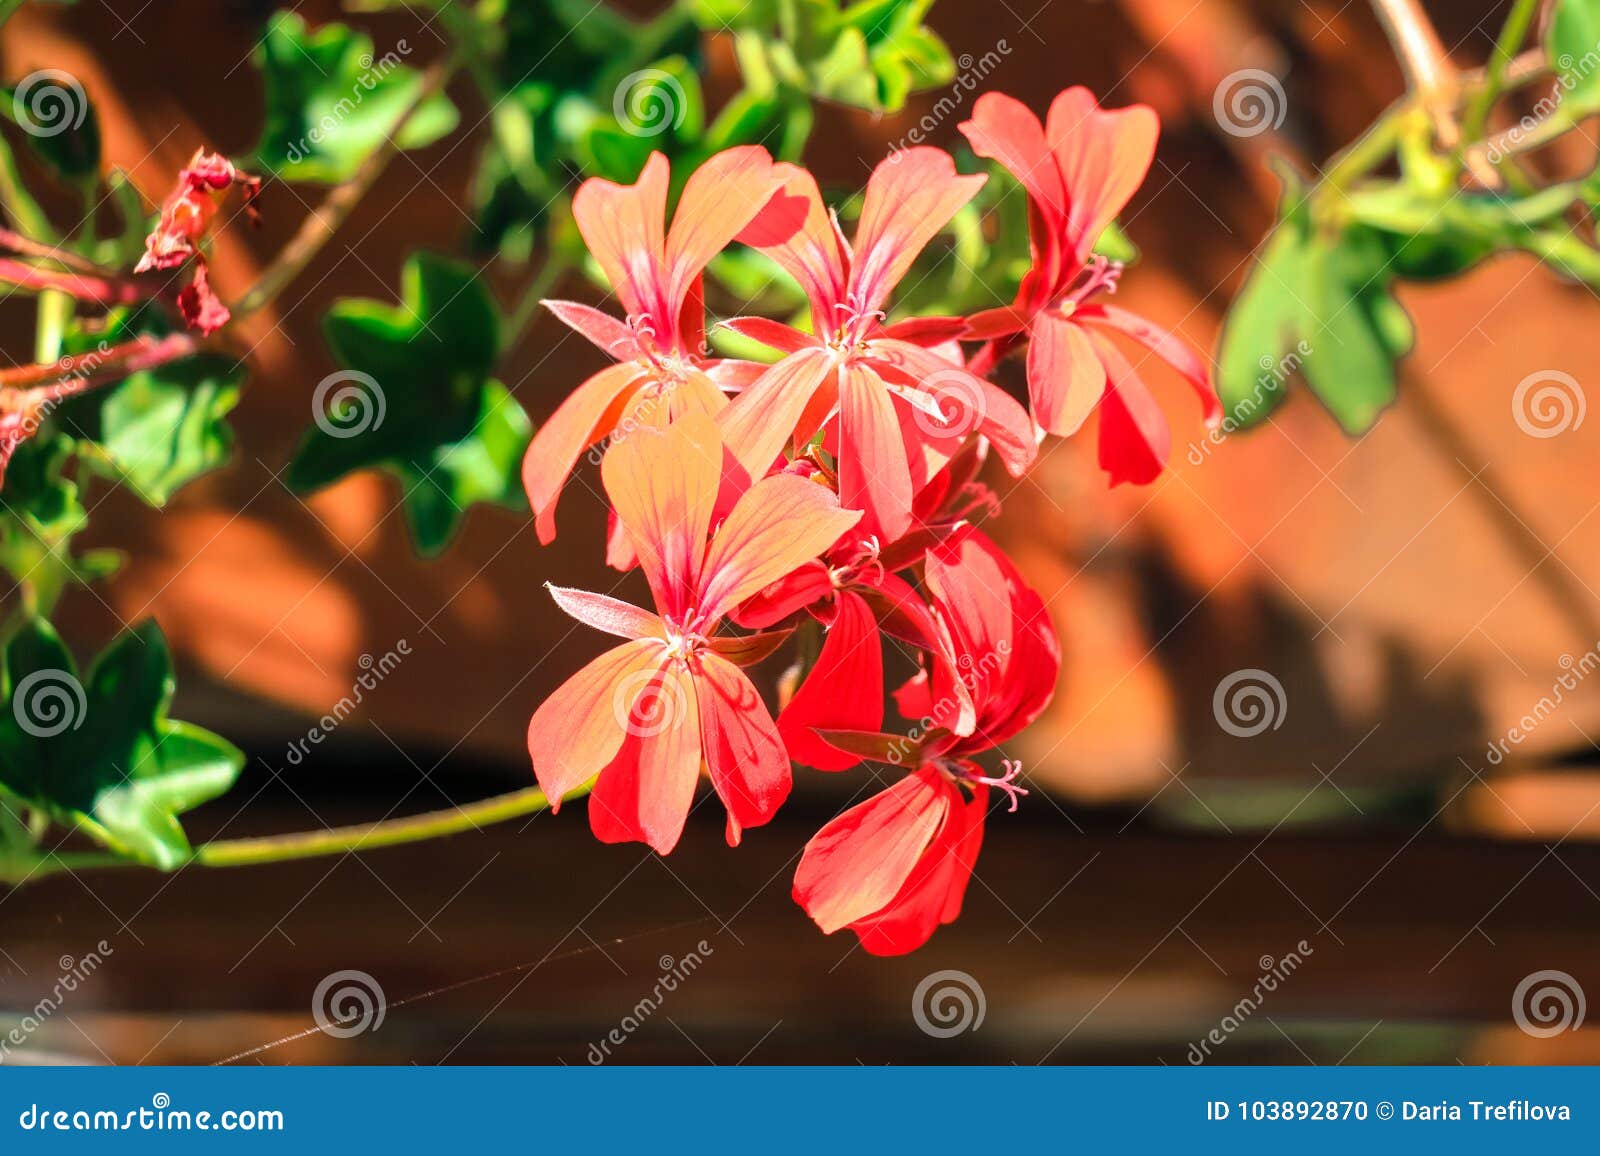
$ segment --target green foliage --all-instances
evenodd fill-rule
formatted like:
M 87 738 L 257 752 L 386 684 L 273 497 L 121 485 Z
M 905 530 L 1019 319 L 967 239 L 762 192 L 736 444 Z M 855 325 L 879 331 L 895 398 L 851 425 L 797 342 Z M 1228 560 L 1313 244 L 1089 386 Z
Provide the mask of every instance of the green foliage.
M 76 664 L 48 622 L 35 618 L 24 623 L 8 642 L 0 678 L 10 709 L 0 716 L 0 792 L 82 832 L 109 849 L 163 869 L 179 867 L 192 853 L 178 816 L 226 792 L 236 780 L 244 762 L 241 752 L 208 731 L 166 717 L 174 687 L 170 655 L 160 630 L 150 621 L 117 639 L 95 662 L 86 682 L 79 682 Z
M 933 0 L 693 0 L 694 17 L 709 31 L 732 31 L 738 37 L 741 64 L 749 71 L 756 69 L 813 98 L 828 100 L 878 113 L 900 111 L 909 93 L 953 80 L 956 66 L 945 44 L 923 22 Z
M 301 492 L 317 489 L 359 469 L 380 468 L 395 474 L 403 484 L 407 517 L 419 548 L 430 555 L 444 549 L 468 507 L 483 501 L 512 509 L 525 509 L 518 466 L 531 436 L 531 425 L 513 397 L 489 376 L 499 352 L 498 314 L 473 269 L 423 252 L 405 262 L 399 306 L 361 298 L 338 301 L 324 318 L 325 333 L 336 358 L 348 372 L 328 378 L 319 390 L 324 409 L 296 452 L 287 474 L 290 485 Z
M 334 183 L 348 178 L 377 146 L 384 142 L 423 82 L 420 73 L 401 62 L 397 49 L 375 58 L 371 37 L 337 22 L 311 32 L 302 18 L 292 12 L 277 12 L 256 50 L 255 59 L 264 79 L 265 125 L 251 164 L 290 180 Z M 408 149 L 426 146 L 455 129 L 458 117 L 454 106 L 442 92 L 427 100 L 408 121 L 398 136 L 398 145 Z
M 1545 43 L 1547 58 L 1557 70 L 1565 90 L 1563 100 L 1572 102 L 1585 113 L 1600 108 L 1600 3 L 1595 0 L 1556 0 L 1547 19 Z

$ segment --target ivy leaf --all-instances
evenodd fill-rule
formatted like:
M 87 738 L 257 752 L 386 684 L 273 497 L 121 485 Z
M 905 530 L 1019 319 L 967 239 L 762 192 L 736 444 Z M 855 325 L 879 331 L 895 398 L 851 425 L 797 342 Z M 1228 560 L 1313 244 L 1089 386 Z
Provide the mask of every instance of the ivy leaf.
M 100 411 L 99 447 L 110 470 L 150 506 L 162 507 L 181 486 L 228 462 L 234 437 L 224 418 L 238 403 L 244 374 L 231 359 L 206 354 L 132 375 L 105 396 Z
M 114 851 L 169 871 L 185 862 L 192 853 L 178 816 L 230 790 L 244 764 L 243 754 L 226 741 L 198 727 L 166 718 L 174 687 L 171 658 L 159 628 L 149 621 L 118 639 L 96 660 L 86 682 L 80 681 L 72 658 L 48 622 L 33 618 L 8 642 L 0 678 L 10 709 L 0 716 L 0 788 L 62 823 L 74 826 Z
M 30 73 L 14 87 L 0 89 L 0 114 L 23 131 L 32 150 L 65 184 L 78 185 L 99 175 L 101 160 L 101 136 L 96 111 L 78 79 L 63 70 L 46 68 Z
M 423 82 L 420 73 L 401 62 L 403 47 L 375 59 L 372 38 L 345 25 L 331 22 L 312 33 L 299 15 L 282 10 L 274 16 L 254 55 L 263 76 L 266 124 L 251 163 L 289 180 L 335 183 L 349 178 L 374 149 L 383 143 Z M 424 102 L 399 133 L 397 144 L 406 149 L 422 148 L 454 130 L 459 115 L 447 96 L 440 92 Z
M 1595 0 L 1557 0 L 1548 18 L 1545 46 L 1547 58 L 1556 70 L 1563 93 L 1559 99 L 1577 102 L 1577 107 L 1587 111 L 1600 107 L 1600 70 L 1595 55 L 1600 52 L 1600 3 Z
M 408 259 L 402 276 L 402 303 L 398 306 L 361 298 L 337 301 L 323 321 L 328 341 L 345 372 L 329 376 L 319 388 L 317 423 L 299 445 L 288 471 L 288 483 L 300 493 L 317 489 L 359 469 L 382 468 L 396 475 L 404 487 L 407 517 L 420 550 L 430 555 L 444 548 L 471 504 L 487 502 L 513 509 L 524 508 L 519 469 L 521 456 L 531 438 L 531 426 L 520 406 L 502 386 L 488 378 L 498 352 L 498 313 L 472 269 L 423 252 Z
M 1348 434 L 1358 435 L 1368 430 L 1395 397 L 1395 361 L 1410 348 L 1409 322 L 1390 293 L 1385 269 L 1386 251 L 1371 234 L 1350 231 L 1333 240 L 1315 238 L 1306 256 L 1300 335 L 1304 342 L 1302 369 L 1308 385 Z
M 1299 302 L 1305 293 L 1305 241 L 1299 224 L 1285 220 L 1276 227 L 1228 313 L 1219 346 L 1216 384 L 1229 427 L 1245 428 L 1263 419 L 1283 398 L 1284 375 L 1277 370 L 1297 349 L 1301 315 Z

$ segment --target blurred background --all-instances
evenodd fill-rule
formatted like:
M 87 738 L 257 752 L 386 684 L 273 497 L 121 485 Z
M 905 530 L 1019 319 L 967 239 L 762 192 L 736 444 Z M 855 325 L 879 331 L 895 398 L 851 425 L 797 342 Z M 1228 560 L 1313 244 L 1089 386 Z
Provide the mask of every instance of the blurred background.
M 1534 438 L 1513 421 L 1512 393 L 1533 372 L 1562 372 L 1587 385 L 1600 347 L 1600 302 L 1532 262 L 1508 257 L 1453 282 L 1401 292 L 1420 333 L 1395 406 L 1366 437 L 1350 440 L 1300 389 L 1261 429 L 1212 445 L 1181 382 L 1154 381 L 1175 429 L 1171 469 L 1151 488 L 1106 491 L 1089 432 L 1050 451 L 1026 480 L 996 478 L 1005 511 L 987 525 L 1047 600 L 1065 648 L 1062 684 L 1050 712 L 1015 745 L 1033 792 L 1017 815 L 995 813 L 963 917 L 913 957 L 880 961 L 816 931 L 787 897 L 798 849 L 859 785 L 804 772 L 781 819 L 730 852 L 714 805 L 699 808 L 671 859 L 592 840 L 581 807 L 429 845 L 253 870 L 65 876 L 0 896 L 0 1007 L 23 1011 L 101 940 L 111 949 L 81 995 L 17 1054 L 37 1060 L 209 1063 L 273 1044 L 247 1062 L 590 1062 L 590 1047 L 634 1015 L 612 1062 L 1191 1062 L 1190 1048 L 1232 1016 L 1207 1062 L 1600 1062 L 1600 1036 L 1585 1028 L 1531 1035 L 1513 1017 L 1520 983 L 1548 970 L 1600 991 L 1600 679 L 1583 680 L 1600 658 L 1600 419 Z M 402 158 L 302 279 L 250 331 L 252 380 L 237 413 L 234 462 L 157 512 L 114 492 L 94 538 L 131 556 L 117 582 L 71 596 L 56 620 L 80 654 L 96 649 L 126 621 L 157 617 L 180 658 L 179 716 L 228 736 L 252 756 L 239 789 L 188 822 L 195 839 L 302 829 L 439 807 L 529 783 L 524 729 L 533 707 L 604 644 L 553 614 L 542 583 L 592 587 L 601 572 L 600 504 L 583 486 L 568 491 L 557 546 L 540 550 L 527 517 L 480 507 L 444 557 L 420 562 L 405 539 L 394 482 L 362 474 L 302 502 L 279 482 L 317 382 L 333 369 L 316 320 L 337 296 L 391 297 L 404 254 L 419 247 L 459 252 L 472 155 L 452 140 Z M 1000 57 L 984 82 L 1041 109 L 1066 84 L 1085 83 L 1107 104 L 1152 103 L 1165 125 L 1154 170 L 1123 220 L 1143 259 L 1122 281 L 1123 303 L 1209 349 L 1274 214 L 1273 153 L 1315 164 L 1355 137 L 1403 88 L 1399 71 L 1366 4 L 1329 0 L 1006 0 L 978 5 L 945 0 L 928 17 L 956 54 Z M 255 142 L 262 98 L 248 58 L 273 4 L 87 0 L 75 6 L 29 5 L 0 34 L 6 75 L 59 67 L 95 96 L 108 155 L 155 201 L 197 146 L 242 153 Z M 942 95 L 933 91 L 887 119 L 825 109 L 807 155 L 825 180 L 854 184 Z M 499 374 L 537 421 L 600 362 L 589 347 L 542 321 L 503 362 Z M 247 286 L 305 209 L 269 187 L 261 230 L 220 235 L 211 265 L 225 297 Z M 349 1039 L 311 1031 L 311 992 L 342 969 L 375 976 L 387 1000 L 382 1026 Z M 1247 139 L 1219 131 L 1212 100 L 1222 78 L 1248 67 L 1280 77 L 1288 114 L 1279 128 Z M 913 1015 L 920 983 L 946 968 L 966 973 L 982 993 L 982 1025 L 946 1037 Z M 328 742 L 292 762 L 289 747 L 401 639 L 411 653 Z M 1459 0 L 1428 5 L 1457 61 L 1482 62 L 1507 5 Z M 404 36 L 427 56 L 440 46 L 404 12 L 362 17 L 380 47 Z M 1221 724 L 1240 672 L 1266 691 L 1261 716 Z M 693 952 L 698 969 L 647 1016 L 637 1002 Z M 28 348 L 30 311 L 0 305 L 7 347 Z M 1240 1004 L 1293 953 L 1294 973 L 1241 1016 Z M 728 46 L 709 42 L 713 73 L 733 80 Z M 298 4 L 309 22 L 340 17 L 336 4 Z M 953 116 L 930 143 L 956 144 Z

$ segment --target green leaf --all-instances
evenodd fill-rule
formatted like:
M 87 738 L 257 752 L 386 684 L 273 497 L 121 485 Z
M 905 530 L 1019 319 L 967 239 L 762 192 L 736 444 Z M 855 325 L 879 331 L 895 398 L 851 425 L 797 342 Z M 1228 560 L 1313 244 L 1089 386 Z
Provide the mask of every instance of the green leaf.
M 1563 92 L 1562 102 L 1575 102 L 1571 111 L 1600 109 L 1600 0 L 1557 0 L 1548 18 L 1545 46 L 1548 59 L 1556 71 Z
M 228 462 L 234 435 L 224 419 L 239 401 L 243 373 L 232 359 L 205 354 L 156 369 L 135 373 L 105 395 L 102 407 L 99 445 L 116 476 L 151 506 L 162 507 L 181 486 Z
M 1306 257 L 1303 308 L 1300 333 L 1306 347 L 1301 367 L 1308 385 L 1349 435 L 1366 432 L 1395 397 L 1395 360 L 1410 348 L 1410 337 L 1396 313 L 1399 307 L 1388 290 L 1385 249 L 1371 234 L 1350 231 L 1334 239 L 1314 238 Z
M 10 707 L 0 718 L 0 787 L 64 824 L 74 826 L 112 850 L 166 870 L 180 866 L 192 853 L 178 816 L 230 790 L 243 766 L 243 755 L 228 742 L 195 726 L 166 718 L 174 686 L 171 658 L 159 628 L 150 621 L 117 639 L 96 661 L 86 681 L 80 681 L 74 661 L 48 622 L 32 618 L 8 642 L 0 680 Z
M 1281 222 L 1271 235 L 1226 318 L 1219 346 L 1216 382 L 1228 428 L 1245 428 L 1263 420 L 1282 399 L 1285 381 L 1297 364 L 1302 300 L 1306 292 L 1306 243 L 1301 225 L 1293 220 Z
M 62 70 L 46 68 L 28 74 L 14 87 L 0 89 L 0 113 L 22 130 L 32 151 L 64 182 L 74 186 L 98 175 L 101 161 L 101 137 L 97 114 L 79 79 Z
M 498 352 L 498 315 L 487 292 L 471 268 L 425 253 L 411 257 L 404 268 L 400 306 L 356 298 L 338 301 L 323 320 L 328 341 L 345 372 L 329 376 L 317 389 L 317 423 L 301 442 L 287 472 L 290 486 L 301 492 L 317 489 L 359 469 L 382 468 L 398 476 L 403 485 L 408 519 L 420 549 L 430 554 L 444 548 L 469 506 L 482 501 L 522 509 L 519 463 L 532 429 L 516 400 L 489 376 Z
M 349 178 L 369 154 L 385 140 L 422 85 L 422 75 L 402 62 L 405 42 L 376 58 L 371 38 L 345 25 L 332 22 L 310 33 L 304 20 L 293 12 L 281 11 L 274 15 L 254 57 L 264 77 L 265 121 L 262 138 L 254 153 L 253 164 L 289 180 L 335 183 Z M 397 145 L 408 150 L 425 146 L 454 130 L 459 116 L 450 99 L 440 92 L 427 99 L 399 133 Z

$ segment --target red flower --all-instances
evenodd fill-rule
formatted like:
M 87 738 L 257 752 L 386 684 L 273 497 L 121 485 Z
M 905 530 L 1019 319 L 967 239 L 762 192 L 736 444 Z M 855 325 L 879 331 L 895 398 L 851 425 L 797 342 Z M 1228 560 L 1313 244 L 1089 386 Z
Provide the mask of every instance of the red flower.
M 920 318 L 885 326 L 883 310 L 891 293 L 919 253 L 983 184 L 984 176 L 958 176 L 950 156 L 935 148 L 912 148 L 877 166 L 868 182 L 853 246 L 824 207 L 815 179 L 790 165 L 788 191 L 807 206 L 804 224 L 789 239 L 750 238 L 802 285 L 810 302 L 813 335 L 761 317 L 737 318 L 723 325 L 786 354 L 720 415 L 730 447 L 753 477 L 765 474 L 785 448 L 802 446 L 820 431 L 837 459 L 841 503 L 864 511 L 862 531 L 890 540 L 900 537 L 910 525 L 913 497 L 930 472 L 921 449 L 928 439 L 947 440 L 950 395 L 972 418 L 960 432 L 980 431 L 995 444 L 1012 474 L 1020 474 L 1036 451 L 1025 413 L 1001 391 L 930 348 L 960 336 L 965 325 L 955 318 Z
M 928 554 L 926 576 L 937 616 L 947 629 L 957 661 L 949 671 L 935 662 L 932 678 L 920 677 L 896 694 L 902 713 L 921 720 L 911 737 L 841 732 L 824 734 L 834 746 L 881 762 L 914 765 L 917 769 L 889 788 L 831 821 L 808 843 L 795 876 L 793 896 L 826 934 L 848 926 L 870 953 L 881 955 L 903 954 L 923 945 L 940 925 L 956 919 L 980 849 L 990 786 L 1006 790 L 1014 810 L 1021 789 L 1012 784 L 1021 766 L 1008 763 L 1004 776 L 988 776 L 972 758 L 1013 736 L 1039 716 L 1051 697 L 1059 670 L 1060 652 L 1041 599 L 1027 586 L 994 544 L 975 530 Z M 961 707 L 952 680 L 959 681 L 976 708 L 977 723 L 970 736 L 957 735 L 946 727 Z
M 226 322 L 231 313 L 210 288 L 205 257 L 200 246 L 211 227 L 225 191 L 237 183 L 243 188 L 246 211 L 253 213 L 253 203 L 260 186 L 260 179 L 237 170 L 225 157 L 199 149 L 179 175 L 176 187 L 163 204 L 157 224 L 147 238 L 145 252 L 135 267 L 135 273 L 175 268 L 192 259 L 195 265 L 191 282 L 178 293 L 177 304 L 186 324 L 208 335 Z
M 1074 86 L 1055 97 L 1045 126 L 1020 101 L 992 92 L 976 101 L 973 118 L 959 126 L 978 154 L 997 161 L 1021 181 L 1029 196 L 1033 262 L 1013 305 L 974 316 L 966 336 L 992 342 L 980 365 L 1003 354 L 1024 330 L 1030 339 L 1027 372 L 1034 420 L 1047 432 L 1064 436 L 1075 432 L 1098 405 L 1101 410 L 1099 461 L 1113 482 L 1150 482 L 1160 474 L 1170 450 L 1170 430 L 1160 408 L 1139 375 L 1108 337 L 1113 332 L 1131 338 L 1182 373 L 1199 395 L 1208 425 L 1216 425 L 1223 415 L 1204 360 L 1179 339 L 1134 314 L 1094 298 L 1115 290 L 1122 266 L 1092 253 L 1095 242 L 1140 186 L 1153 159 L 1160 122 L 1146 105 L 1104 111 L 1086 89 Z
M 583 452 L 620 430 L 663 426 L 684 413 L 714 413 L 725 405 L 722 388 L 746 385 L 765 368 L 753 363 L 706 358 L 704 307 L 701 292 L 703 268 L 744 230 L 781 189 L 784 181 L 764 148 L 749 146 L 722 151 L 702 164 L 686 183 L 669 231 L 664 232 L 669 175 L 667 158 L 653 152 L 635 185 L 621 186 L 598 178 L 585 181 L 574 197 L 572 209 L 577 225 L 624 309 L 626 323 L 578 302 L 546 301 L 546 308 L 617 361 L 580 384 L 540 429 L 525 456 L 523 478 L 543 545 L 555 539 L 555 509 L 561 490 Z M 763 236 L 782 231 L 782 197 L 765 221 Z M 791 214 L 790 232 L 799 220 Z
M 605 488 L 649 582 L 656 608 L 654 614 L 603 595 L 551 587 L 561 609 L 593 627 L 629 640 L 591 662 L 540 705 L 529 725 L 529 748 L 538 781 L 556 808 L 562 795 L 598 776 L 589 807 L 591 827 L 603 842 L 639 840 L 666 854 L 681 835 L 702 762 L 728 811 L 727 839 L 737 845 L 743 828 L 766 823 L 788 795 L 792 771 L 783 744 L 757 691 L 740 669 L 769 655 L 785 635 L 730 636 L 717 633 L 724 618 L 738 603 L 820 553 L 860 518 L 858 512 L 842 511 L 830 490 L 790 473 L 765 478 L 740 495 L 713 535 L 712 522 L 722 478 L 723 446 L 714 422 L 691 412 L 663 430 L 643 429 L 609 449 L 601 467 Z

